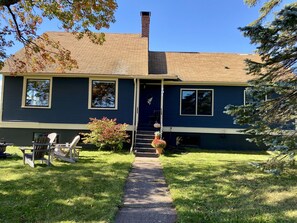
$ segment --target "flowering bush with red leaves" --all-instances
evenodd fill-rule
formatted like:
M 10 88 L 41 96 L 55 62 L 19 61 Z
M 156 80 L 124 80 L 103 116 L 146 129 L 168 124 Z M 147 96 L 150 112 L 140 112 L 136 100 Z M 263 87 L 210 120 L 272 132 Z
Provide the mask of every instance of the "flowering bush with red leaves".
M 107 149 L 116 151 L 117 150 L 121 150 L 123 147 L 123 143 L 127 141 L 128 137 L 129 137 L 126 131 L 128 125 L 126 124 L 118 124 L 115 119 L 109 119 L 106 117 L 101 118 L 103 119 L 90 118 L 90 121 L 87 126 L 89 128 L 90 132 L 91 133 L 83 133 L 84 136 L 83 141 L 85 143 L 90 143 L 95 145 L 100 149 Z

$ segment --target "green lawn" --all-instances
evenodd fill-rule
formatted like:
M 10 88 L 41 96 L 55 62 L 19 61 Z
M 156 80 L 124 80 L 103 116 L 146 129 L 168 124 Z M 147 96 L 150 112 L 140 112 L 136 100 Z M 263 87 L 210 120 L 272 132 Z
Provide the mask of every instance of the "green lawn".
M 112 222 L 122 198 L 124 184 L 132 163 L 134 156 L 130 154 L 92 151 L 80 151 L 80 161 L 74 164 L 57 161 L 53 162 L 54 166 L 48 168 L 44 165 L 40 165 L 33 169 L 27 165 L 23 165 L 21 153 L 16 147 L 8 147 L 6 152 L 15 154 L 12 158 L 0 159 L 0 222 L 106 222 Z
M 169 185 L 171 194 L 178 213 L 178 222 L 187 223 L 217 223 L 224 222 L 229 223 L 236 222 L 240 223 L 273 222 L 277 223 L 286 222 L 297 222 L 297 168 L 290 170 L 279 177 L 263 173 L 248 164 L 248 162 L 255 161 L 266 160 L 268 156 L 264 155 L 226 152 L 208 152 L 196 150 L 190 150 L 186 153 L 182 154 L 169 154 L 161 157 L 163 167 L 166 180 Z

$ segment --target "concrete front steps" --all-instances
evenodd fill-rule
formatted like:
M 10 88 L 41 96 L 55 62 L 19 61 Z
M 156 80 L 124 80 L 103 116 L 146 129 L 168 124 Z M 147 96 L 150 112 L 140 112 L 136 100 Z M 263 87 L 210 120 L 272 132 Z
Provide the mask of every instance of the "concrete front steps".
M 155 147 L 154 149 L 151 145 L 151 143 L 154 138 L 154 131 L 146 131 L 142 130 L 137 132 L 136 137 L 134 148 L 134 152 L 135 156 L 140 157 L 156 157 L 160 156 L 156 153 Z

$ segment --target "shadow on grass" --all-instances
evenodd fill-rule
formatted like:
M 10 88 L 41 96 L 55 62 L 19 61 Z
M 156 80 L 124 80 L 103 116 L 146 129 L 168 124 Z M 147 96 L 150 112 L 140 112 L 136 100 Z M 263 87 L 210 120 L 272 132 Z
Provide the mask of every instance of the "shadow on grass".
M 120 205 L 125 181 L 131 166 L 132 156 L 121 154 L 112 154 L 96 152 L 82 152 L 79 162 L 73 164 L 62 162 L 54 161 L 54 166 L 48 167 L 42 165 L 32 168 L 27 165 L 23 165 L 21 154 L 19 154 L 19 158 L 0 160 L 0 216 L 1 222 L 59 222 L 63 221 L 80 222 L 112 222 L 119 205 Z
M 253 223 L 260 222 L 297 222 L 297 212 L 295 207 L 297 206 L 297 168 L 293 169 L 280 177 L 277 177 L 259 172 L 246 163 L 255 158 L 254 154 L 246 154 L 238 159 L 228 152 L 215 154 L 211 152 L 203 154 L 204 152 L 196 153 L 190 152 L 184 155 L 170 156 L 164 156 L 162 159 L 166 180 L 169 185 L 178 213 L 178 222 L 236 222 L 240 223 L 245 222 Z
M 175 156 L 180 154 L 181 155 L 189 153 L 212 153 L 219 154 L 217 153 L 226 154 L 238 154 L 257 155 L 266 155 L 268 154 L 267 151 L 263 150 L 253 150 L 249 151 L 243 150 L 236 151 L 232 150 L 210 150 L 197 148 L 193 148 L 181 147 L 180 148 L 174 147 L 168 147 L 170 148 L 166 148 L 165 151 L 164 155 L 170 157 L 175 157 Z

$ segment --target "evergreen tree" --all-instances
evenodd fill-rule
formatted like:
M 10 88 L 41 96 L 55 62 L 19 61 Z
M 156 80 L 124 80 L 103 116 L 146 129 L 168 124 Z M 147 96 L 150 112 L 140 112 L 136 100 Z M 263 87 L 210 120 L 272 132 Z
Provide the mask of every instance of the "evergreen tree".
M 258 144 L 265 144 L 270 150 L 278 153 L 266 163 L 256 165 L 268 171 L 279 172 L 287 164 L 294 164 L 294 153 L 297 149 L 297 49 L 297 2 L 286 6 L 280 11 L 276 15 L 273 21 L 265 26 L 258 22 L 240 29 L 246 37 L 250 38 L 252 44 L 256 44 L 259 57 L 259 61 L 246 60 L 247 68 L 247 73 L 252 76 L 245 94 L 253 100 L 248 100 L 245 105 L 236 106 L 230 105 L 226 107 L 226 113 L 232 115 L 236 124 L 247 126 L 247 128 L 242 131 L 250 136 L 249 140 Z

